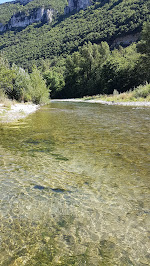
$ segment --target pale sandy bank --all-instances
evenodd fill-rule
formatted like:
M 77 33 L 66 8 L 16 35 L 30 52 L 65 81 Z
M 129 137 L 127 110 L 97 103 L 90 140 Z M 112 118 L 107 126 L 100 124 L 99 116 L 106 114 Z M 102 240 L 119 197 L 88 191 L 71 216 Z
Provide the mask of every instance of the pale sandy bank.
M 81 102 L 94 103 L 98 103 L 108 105 L 113 105 L 128 106 L 137 106 L 150 107 L 150 102 L 137 102 L 139 101 L 135 102 L 119 102 L 111 101 L 107 101 L 92 99 L 88 100 L 80 99 L 76 99 L 72 98 L 74 99 L 55 99 L 50 101 L 53 102 L 57 102 L 55 101 L 64 102 Z
M 18 120 L 24 118 L 28 115 L 36 111 L 39 107 L 39 105 L 37 105 L 30 103 L 15 103 L 17 104 L 12 104 L 5 106 L 4 104 L 0 104 L 0 122 L 4 123 L 13 122 L 13 121 Z

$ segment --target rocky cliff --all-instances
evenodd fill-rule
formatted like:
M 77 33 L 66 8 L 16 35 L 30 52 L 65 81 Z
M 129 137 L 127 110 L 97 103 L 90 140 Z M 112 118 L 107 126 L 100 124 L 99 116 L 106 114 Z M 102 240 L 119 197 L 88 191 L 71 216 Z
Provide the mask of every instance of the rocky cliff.
M 135 33 L 137 34 L 128 34 L 124 36 L 116 38 L 111 45 L 111 48 L 118 47 L 120 45 L 128 46 L 129 45 L 134 42 L 137 42 L 138 41 L 140 37 L 140 33 Z
M 64 13 L 67 14 L 73 11 L 74 10 L 79 11 L 81 9 L 85 9 L 89 6 L 91 5 L 91 0 L 68 0 L 68 6 L 65 7 Z
M 34 23 L 41 22 L 39 21 L 46 23 L 51 23 L 54 14 L 54 10 L 52 9 L 45 9 L 44 7 L 41 7 L 34 9 L 27 14 L 23 11 L 21 11 L 13 15 L 7 24 L 3 25 L 4 24 L 0 23 L 0 32 L 2 32 L 16 28 L 24 28 Z M 68 0 L 68 6 L 65 7 L 65 14 L 67 14 L 73 11 L 73 10 L 78 11 L 81 9 L 85 9 L 89 6 L 91 5 L 91 0 Z M 23 5 L 25 5 L 34 0 L 16 0 L 10 3 L 19 3 Z
M 0 23 L 0 31 L 1 32 L 15 28 L 25 28 L 25 27 L 34 23 L 41 22 L 39 21 L 46 23 L 50 23 L 52 22 L 52 18 L 53 16 L 54 10 L 50 9 L 46 9 L 43 7 L 35 9 L 33 9 L 28 15 L 24 12 L 19 12 L 13 15 L 9 21 L 6 25 L 2 25 L 4 24 Z
M 0 32 L 1 32 L 5 31 L 5 27 L 1 22 L 0 24 Z

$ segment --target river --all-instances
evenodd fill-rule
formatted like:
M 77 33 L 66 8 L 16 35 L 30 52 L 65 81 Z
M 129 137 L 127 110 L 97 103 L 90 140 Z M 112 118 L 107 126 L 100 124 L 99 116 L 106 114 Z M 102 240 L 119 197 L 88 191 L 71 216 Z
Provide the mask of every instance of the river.
M 149 133 L 150 127 L 150 109 L 118 106 L 106 106 L 99 104 L 59 102 L 54 102 L 49 105 L 43 107 L 35 113 L 30 115 L 25 119 L 13 123 L 0 125 L 0 202 L 1 206 L 0 225 L 0 265 L 65 265 L 87 265 L 91 266 L 106 265 L 150 265 L 150 247 L 149 243 L 150 231 L 150 199 L 149 195 L 150 179 L 150 137 Z

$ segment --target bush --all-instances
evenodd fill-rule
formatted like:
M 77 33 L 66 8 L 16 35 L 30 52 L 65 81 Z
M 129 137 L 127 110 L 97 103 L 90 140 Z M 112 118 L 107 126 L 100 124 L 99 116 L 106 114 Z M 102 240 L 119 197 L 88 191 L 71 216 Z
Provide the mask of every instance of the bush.
M 150 96 L 150 84 L 146 83 L 146 85 L 141 85 L 136 88 L 133 92 L 133 96 L 136 98 L 141 98 L 139 97 L 146 98 Z

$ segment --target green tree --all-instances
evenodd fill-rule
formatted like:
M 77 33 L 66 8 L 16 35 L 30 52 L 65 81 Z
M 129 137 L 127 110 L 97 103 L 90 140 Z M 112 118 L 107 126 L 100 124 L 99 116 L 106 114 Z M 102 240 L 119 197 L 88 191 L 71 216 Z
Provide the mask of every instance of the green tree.
M 138 72 L 136 68 L 138 60 L 139 60 L 140 54 L 138 54 L 136 48 L 136 44 L 134 44 L 124 49 L 121 47 L 112 51 L 111 55 L 103 66 L 102 71 L 102 77 L 104 89 L 104 93 L 109 94 L 113 93 L 114 90 L 117 90 L 119 92 L 123 92 L 133 88 L 139 85 Z
M 31 92 L 31 97 L 33 102 L 37 104 L 47 103 L 49 99 L 49 90 L 46 85 L 46 83 L 37 67 L 34 66 L 33 69 L 32 73 L 30 74 L 31 84 L 32 89 Z
M 138 51 L 142 54 L 140 59 L 139 62 L 138 66 L 139 70 L 139 74 L 141 81 L 142 82 L 146 82 L 146 81 L 150 82 L 150 21 L 148 21 L 144 23 L 141 37 L 141 41 L 138 43 L 137 47 Z
M 82 58 L 80 53 L 78 52 L 74 52 L 72 56 L 68 56 L 68 57 L 66 60 L 65 80 L 65 87 L 63 91 L 62 92 L 62 97 L 68 98 L 77 97 L 81 97 L 82 93 L 82 82 L 83 78 L 82 67 L 81 68 L 82 62 Z
M 66 62 L 65 82 L 64 97 L 81 97 L 87 95 L 92 95 L 98 93 L 102 93 L 103 90 L 101 74 L 101 70 L 103 65 L 106 61 L 110 54 L 110 52 L 109 45 L 105 42 L 103 42 L 99 45 L 93 44 L 90 42 L 83 44 L 83 47 L 80 47 L 79 52 L 74 52 L 72 56 L 69 56 Z
M 18 65 L 13 64 L 12 69 L 15 74 L 15 77 L 13 83 L 13 90 L 12 92 L 15 99 L 19 101 L 25 101 L 23 102 L 30 101 L 31 101 L 31 91 L 32 91 L 30 75 L 22 68 L 17 66 Z
M 11 98 L 14 98 L 12 97 L 13 83 L 14 74 L 11 70 L 9 66 L 8 61 L 3 57 L 5 56 L 0 55 L 0 84 L 1 96 L 3 93 L 7 95 Z
M 147 57 L 149 57 L 150 59 L 150 21 L 148 21 L 143 24 L 143 28 L 141 36 L 142 41 L 141 39 L 141 41 L 138 45 L 138 47 L 137 45 L 139 51 Z
M 43 76 L 46 81 L 46 84 L 49 89 L 51 96 L 51 98 L 59 97 L 60 93 L 61 95 L 61 90 L 62 90 L 65 84 L 64 78 L 62 73 L 58 72 L 56 67 L 55 66 L 52 70 L 48 70 L 45 72 L 44 72 Z

